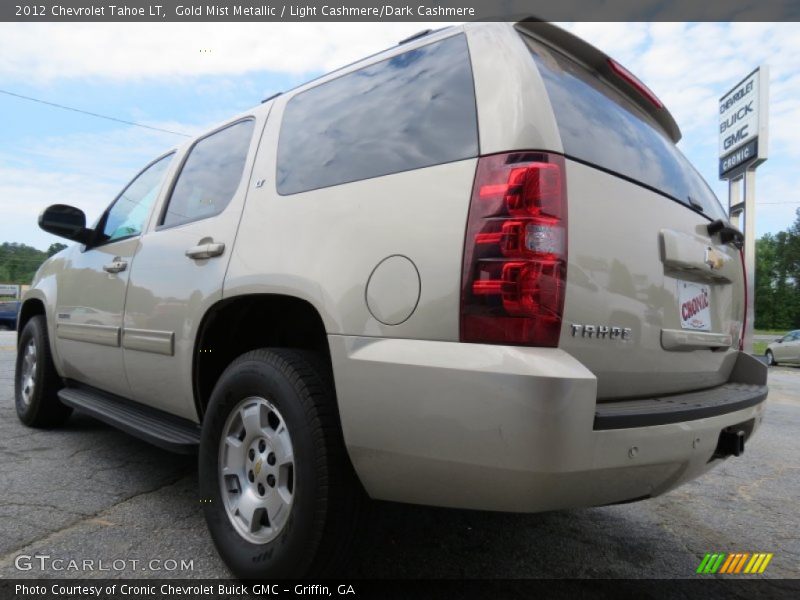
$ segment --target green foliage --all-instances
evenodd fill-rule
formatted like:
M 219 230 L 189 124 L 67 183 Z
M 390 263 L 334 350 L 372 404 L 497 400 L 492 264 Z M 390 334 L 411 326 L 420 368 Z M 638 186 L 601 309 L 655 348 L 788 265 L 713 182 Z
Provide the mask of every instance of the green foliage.
M 47 251 L 47 257 L 50 257 L 67 248 L 68 246 L 65 244 L 56 242 L 56 243 L 51 244 Z
M 49 254 L 24 244 L 6 242 L 0 245 L 0 283 L 17 284 L 30 284 L 37 269 L 47 258 Z M 60 244 L 53 244 L 50 249 L 57 245 L 64 246 Z
M 776 234 L 766 234 L 756 242 L 755 317 L 755 327 L 760 329 L 783 330 L 800 328 L 800 208 L 794 224 L 787 229 Z

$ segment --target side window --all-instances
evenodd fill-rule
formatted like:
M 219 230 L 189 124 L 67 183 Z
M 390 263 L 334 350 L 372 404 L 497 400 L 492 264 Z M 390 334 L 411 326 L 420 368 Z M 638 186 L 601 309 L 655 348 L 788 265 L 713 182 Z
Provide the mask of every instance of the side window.
M 284 113 L 278 145 L 277 172 L 277 191 L 284 195 L 470 158 L 478 154 L 477 120 L 472 72 L 465 36 L 458 35 L 412 50 L 342 76 L 302 92 L 290 99 Z
M 254 120 L 249 119 L 234 124 L 199 140 L 191 149 L 173 189 L 161 225 L 168 227 L 183 224 L 216 215 L 222 212 L 232 199 L 241 181 L 254 127 Z
M 174 155 L 170 154 L 154 162 L 136 177 L 123 191 L 114 202 L 101 221 L 102 224 L 97 241 L 101 243 L 138 235 L 141 233 L 152 206 L 159 192 L 165 174 Z

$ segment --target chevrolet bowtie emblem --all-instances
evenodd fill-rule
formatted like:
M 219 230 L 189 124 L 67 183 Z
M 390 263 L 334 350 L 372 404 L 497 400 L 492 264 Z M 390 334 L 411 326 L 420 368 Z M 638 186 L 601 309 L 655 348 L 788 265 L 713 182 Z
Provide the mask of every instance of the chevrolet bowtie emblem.
M 724 264 L 727 257 L 718 251 L 711 247 L 707 247 L 705 254 L 705 264 L 709 266 L 710 269 L 714 270 L 718 270 L 722 268 Z

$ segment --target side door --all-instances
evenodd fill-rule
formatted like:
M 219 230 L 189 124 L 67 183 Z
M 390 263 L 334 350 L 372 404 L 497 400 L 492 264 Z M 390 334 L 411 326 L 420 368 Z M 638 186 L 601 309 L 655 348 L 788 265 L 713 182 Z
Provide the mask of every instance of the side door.
M 120 342 L 125 298 L 131 268 L 139 242 L 139 237 L 145 226 L 173 157 L 171 153 L 156 160 L 139 173 L 102 215 L 95 228 L 95 239 L 89 246 L 73 249 L 66 267 L 57 280 L 55 343 L 64 376 L 109 392 L 125 396 L 129 395 Z
M 800 362 L 800 331 L 795 331 L 791 333 L 791 339 L 783 344 L 786 348 L 787 355 L 786 360 L 796 363 Z
M 795 338 L 795 332 L 790 332 L 781 338 L 780 343 L 774 344 L 772 347 L 774 357 L 777 362 L 786 361 L 791 361 L 794 353 L 791 347 L 796 341 Z
M 176 177 L 159 210 L 158 218 L 141 240 L 127 293 L 122 340 L 124 360 L 133 400 L 190 419 L 197 419 L 192 386 L 192 367 L 196 334 L 202 318 L 207 309 L 222 298 L 222 286 L 244 203 L 255 153 L 266 116 L 239 119 L 197 140 L 187 151 Z

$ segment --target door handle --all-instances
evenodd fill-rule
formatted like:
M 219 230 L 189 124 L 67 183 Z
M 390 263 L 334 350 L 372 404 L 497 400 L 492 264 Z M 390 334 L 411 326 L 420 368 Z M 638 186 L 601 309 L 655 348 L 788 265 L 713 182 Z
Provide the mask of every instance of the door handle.
M 212 242 L 210 243 L 200 244 L 186 250 L 186 256 L 195 260 L 212 258 L 223 254 L 225 248 L 225 244 L 221 242 Z
M 126 270 L 128 263 L 119 257 L 115 257 L 112 262 L 107 264 L 102 267 L 106 272 L 111 273 L 118 273 Z

